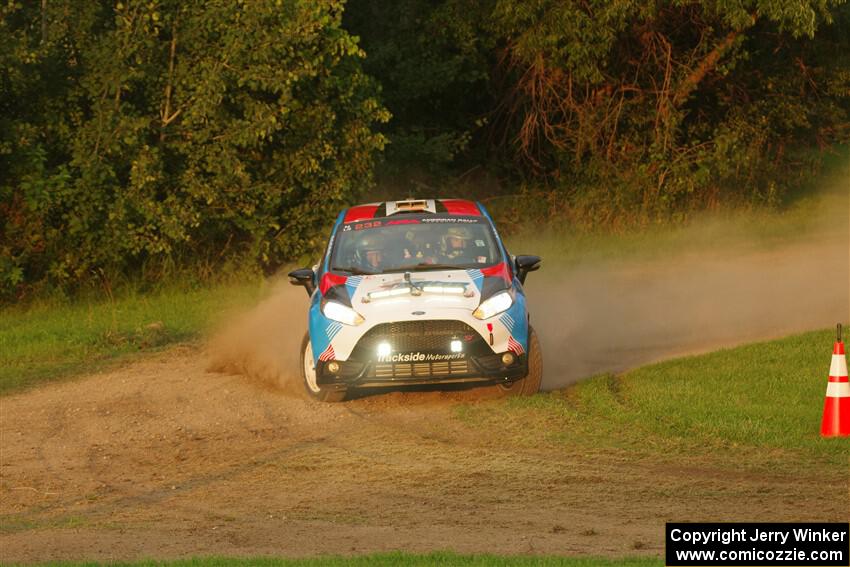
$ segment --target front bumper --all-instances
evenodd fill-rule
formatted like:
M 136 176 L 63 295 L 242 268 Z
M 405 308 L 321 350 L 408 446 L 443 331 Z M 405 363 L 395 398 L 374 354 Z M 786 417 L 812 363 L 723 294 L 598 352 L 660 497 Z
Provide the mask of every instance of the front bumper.
M 526 377 L 528 370 L 527 353 L 517 355 L 513 352 L 494 352 L 486 340 L 462 321 L 405 321 L 376 326 L 360 339 L 347 360 L 319 360 L 316 367 L 318 384 L 322 387 L 340 389 L 428 384 L 481 383 L 507 383 Z M 461 346 L 460 351 L 451 351 L 452 341 Z M 508 353 L 513 360 L 507 365 L 503 358 Z M 379 353 L 384 346 L 383 356 Z

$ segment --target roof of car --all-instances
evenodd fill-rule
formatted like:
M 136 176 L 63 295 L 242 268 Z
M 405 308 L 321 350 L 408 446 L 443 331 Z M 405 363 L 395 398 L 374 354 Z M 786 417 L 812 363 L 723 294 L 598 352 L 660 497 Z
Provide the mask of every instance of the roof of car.
M 343 222 L 347 223 L 391 216 L 398 214 L 443 214 L 463 216 L 482 216 L 482 211 L 476 202 L 460 199 L 409 199 L 400 201 L 389 201 L 365 204 L 354 206 L 345 211 Z

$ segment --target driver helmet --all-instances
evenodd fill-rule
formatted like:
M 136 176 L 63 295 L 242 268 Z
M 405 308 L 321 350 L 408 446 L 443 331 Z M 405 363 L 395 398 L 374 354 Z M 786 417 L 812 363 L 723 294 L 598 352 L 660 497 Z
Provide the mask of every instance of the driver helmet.
M 467 247 L 467 243 L 473 238 L 468 229 L 464 227 L 449 227 L 442 238 L 441 247 L 443 252 L 450 256 L 459 255 Z
M 376 232 L 374 233 L 368 233 L 361 238 L 357 244 L 355 253 L 358 261 L 363 267 L 372 268 L 378 268 L 383 261 L 384 252 L 386 240 L 383 234 Z

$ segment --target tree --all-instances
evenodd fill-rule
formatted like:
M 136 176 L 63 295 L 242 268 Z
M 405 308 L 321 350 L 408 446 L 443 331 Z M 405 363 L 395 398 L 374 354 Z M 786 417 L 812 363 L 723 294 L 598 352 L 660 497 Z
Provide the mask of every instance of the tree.
M 359 68 L 363 53 L 353 38 L 340 28 L 342 2 L 276 1 L 253 2 L 160 0 L 88 3 L 52 0 L 39 6 L 8 5 L 3 14 L 3 86 L 4 123 L 3 158 L 7 164 L 21 164 L 0 173 L 0 200 L 4 208 L 4 244 L 0 280 L 7 290 L 22 282 L 78 282 L 97 274 L 236 256 L 269 268 L 315 248 L 329 217 L 370 183 L 372 154 L 383 146 L 383 138 L 371 128 L 389 117 L 375 100 L 376 86 Z
M 365 71 L 378 80 L 382 88 L 381 98 L 394 117 L 385 129 L 390 142 L 386 157 L 392 170 L 408 167 L 435 170 L 450 166 L 466 149 L 482 118 L 494 103 L 489 87 L 489 61 L 493 38 L 485 29 L 486 4 L 473 0 L 449 0 L 435 3 L 427 0 L 349 0 L 344 17 L 344 27 L 358 37 L 367 55 L 364 64 Z
M 395 116 L 387 131 L 393 143 L 406 147 L 411 133 L 430 132 L 417 140 L 420 161 L 440 159 L 424 150 L 434 146 L 429 141 L 473 132 L 467 151 L 443 154 L 460 170 L 496 162 L 507 187 L 542 186 L 581 223 L 611 223 L 623 218 L 666 218 L 723 202 L 776 202 L 799 167 L 799 151 L 847 139 L 850 110 L 850 59 L 837 55 L 850 52 L 850 10 L 844 0 L 676 0 L 671 2 L 586 0 L 442 0 L 438 2 L 358 0 L 347 7 L 346 26 L 362 36 L 368 70 L 383 84 L 383 98 Z M 405 161 L 390 147 L 386 159 Z
M 671 3 L 540 0 L 533 2 L 500 0 L 495 4 L 493 30 L 501 38 L 503 71 L 512 78 L 495 123 L 515 146 L 522 161 L 539 179 L 567 179 L 570 187 L 586 192 L 599 189 L 598 198 L 587 199 L 594 208 L 602 208 L 603 221 L 618 212 L 712 205 L 720 191 L 732 188 L 731 198 L 774 199 L 775 181 L 789 143 L 814 136 L 826 141 L 847 120 L 850 98 L 848 64 L 824 53 L 841 53 L 850 48 L 847 35 L 837 25 L 829 31 L 835 17 L 846 21 L 847 9 L 840 0 L 751 0 L 743 2 L 679 0 Z

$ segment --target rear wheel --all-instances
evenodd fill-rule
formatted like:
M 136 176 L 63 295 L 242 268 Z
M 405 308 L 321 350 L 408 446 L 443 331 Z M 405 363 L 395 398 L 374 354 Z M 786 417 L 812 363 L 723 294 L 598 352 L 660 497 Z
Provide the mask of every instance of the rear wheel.
M 301 369 L 304 386 L 307 393 L 312 399 L 325 402 L 337 402 L 341 401 L 346 397 L 346 390 L 333 390 L 319 387 L 317 380 L 317 373 L 309 333 L 306 333 L 302 341 L 301 350 Z
M 500 384 L 499 387 L 504 394 L 510 396 L 529 396 L 537 393 L 540 389 L 542 381 L 542 373 L 543 369 L 542 360 L 542 353 L 536 331 L 529 325 L 528 372 L 526 376 L 509 384 Z

